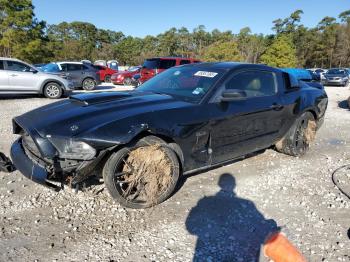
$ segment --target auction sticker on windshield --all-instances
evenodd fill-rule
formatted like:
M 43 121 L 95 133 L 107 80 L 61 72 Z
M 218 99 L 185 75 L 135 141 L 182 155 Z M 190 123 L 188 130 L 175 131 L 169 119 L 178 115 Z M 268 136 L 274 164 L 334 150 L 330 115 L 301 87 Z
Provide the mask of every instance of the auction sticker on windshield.
M 215 77 L 218 73 L 214 72 L 204 71 L 198 71 L 193 75 L 198 76 L 207 77 L 211 78 Z

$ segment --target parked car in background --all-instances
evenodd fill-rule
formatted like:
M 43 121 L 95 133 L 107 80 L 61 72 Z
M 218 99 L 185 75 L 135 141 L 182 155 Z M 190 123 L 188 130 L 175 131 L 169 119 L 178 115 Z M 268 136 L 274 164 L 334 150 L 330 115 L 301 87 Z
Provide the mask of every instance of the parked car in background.
M 324 78 L 324 74 L 327 70 L 320 68 L 310 68 L 312 69 L 307 69 L 312 72 L 314 80 L 319 81 L 320 81 Z
M 134 91 L 89 93 L 76 95 L 67 100 L 47 105 L 13 118 L 13 132 L 19 136 L 11 148 L 11 157 L 14 165 L 24 176 L 36 182 L 59 190 L 66 182 L 75 187 L 91 176 L 99 173 L 112 197 L 122 205 L 133 208 L 144 208 L 158 204 L 167 199 L 174 191 L 181 175 L 188 173 L 229 163 L 233 160 L 260 150 L 271 147 L 282 153 L 294 156 L 302 156 L 307 152 L 324 120 L 328 99 L 325 90 L 311 86 L 278 69 L 263 65 L 222 62 L 187 65 L 169 69 L 146 82 Z
M 345 68 L 345 69 L 347 72 L 350 78 L 350 68 Z
M 11 58 L 0 58 L 0 94 L 43 94 L 46 98 L 56 99 L 62 97 L 60 96 L 70 94 L 74 87 L 73 83 L 56 75 L 48 74 L 40 71 L 33 66 L 20 60 Z
M 110 68 L 118 71 L 118 68 L 119 64 L 117 60 L 111 60 L 107 61 L 107 66 Z
M 320 80 L 320 75 L 319 75 L 313 71 L 309 69 L 306 70 L 311 74 L 309 75 L 311 75 L 313 80 L 316 81 L 320 81 L 321 79 Z
M 105 66 L 107 67 L 118 71 L 118 68 L 119 64 L 117 60 L 107 60 L 109 61 L 103 60 L 97 60 L 92 64 L 97 65 Z
M 73 62 L 65 61 L 63 62 L 56 62 L 50 63 L 42 67 L 41 70 L 44 72 L 60 75 L 62 77 L 71 80 L 76 88 L 82 88 L 85 90 L 93 90 L 97 85 L 101 83 L 98 69 L 97 69 L 91 64 L 84 63 L 78 62 Z
M 349 75 L 347 70 L 342 68 L 331 68 L 333 69 L 329 69 L 324 75 L 324 79 L 322 81 L 323 84 L 326 85 L 346 86 L 347 86 L 349 82 Z
M 194 63 L 198 63 L 202 62 L 198 60 L 193 58 L 173 57 L 156 57 L 158 58 L 154 58 L 146 59 L 144 62 L 140 73 L 141 75 L 140 82 L 143 83 L 165 70 L 172 67 L 182 65 Z
M 111 80 L 113 84 L 118 84 L 131 85 L 132 83 L 132 79 L 134 75 L 139 74 L 141 70 L 141 66 L 132 66 L 134 67 L 130 67 L 128 70 L 124 71 L 119 71 L 119 72 L 112 75 Z
M 118 72 L 118 70 L 112 69 L 108 67 L 100 65 L 92 65 L 98 70 L 99 70 L 100 81 L 105 81 L 103 82 L 110 83 L 111 81 L 111 76 L 116 73 Z

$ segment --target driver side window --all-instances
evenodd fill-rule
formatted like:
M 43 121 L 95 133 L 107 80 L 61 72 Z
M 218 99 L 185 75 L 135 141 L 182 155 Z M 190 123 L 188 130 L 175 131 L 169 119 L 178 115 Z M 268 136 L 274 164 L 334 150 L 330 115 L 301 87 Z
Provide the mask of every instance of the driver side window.
M 225 89 L 233 89 L 243 91 L 245 92 L 247 97 L 270 96 L 276 94 L 276 80 L 274 73 L 266 71 L 251 70 L 249 71 L 241 72 L 233 76 L 225 85 Z
M 31 70 L 32 69 L 28 66 L 22 63 L 15 61 L 7 61 L 7 70 L 13 71 L 26 72 L 30 72 Z

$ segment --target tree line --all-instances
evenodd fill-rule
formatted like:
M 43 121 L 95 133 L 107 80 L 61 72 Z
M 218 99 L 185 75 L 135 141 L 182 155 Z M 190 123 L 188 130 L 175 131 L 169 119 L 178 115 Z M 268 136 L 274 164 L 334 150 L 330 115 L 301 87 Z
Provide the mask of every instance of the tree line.
M 309 28 L 304 26 L 301 22 L 303 11 L 298 9 L 288 17 L 276 19 L 272 23 L 274 33 L 269 35 L 257 34 L 252 33 L 249 27 L 242 28 L 237 35 L 231 31 L 221 31 L 217 29 L 207 31 L 203 24 L 190 31 L 186 27 L 172 28 L 156 36 L 147 35 L 143 38 L 124 35 L 122 32 L 96 28 L 93 24 L 79 21 L 69 23 L 65 22 L 51 25 L 37 19 L 34 12 L 34 7 L 31 0 L 0 0 L 0 56 L 15 57 L 33 63 L 43 63 L 51 61 L 87 59 L 93 61 L 100 59 L 117 59 L 121 65 L 140 65 L 145 58 L 157 56 L 174 56 L 195 57 L 205 61 L 241 61 L 253 63 L 263 63 L 278 67 L 320 67 L 324 68 L 337 67 L 350 67 L 350 10 L 340 13 L 338 17 L 324 17 L 315 27 Z

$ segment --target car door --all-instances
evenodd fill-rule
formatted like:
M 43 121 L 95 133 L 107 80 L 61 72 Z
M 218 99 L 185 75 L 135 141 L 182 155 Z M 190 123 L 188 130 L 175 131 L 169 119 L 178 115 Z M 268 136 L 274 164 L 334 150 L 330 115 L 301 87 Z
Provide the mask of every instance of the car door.
M 5 91 L 9 89 L 9 87 L 8 72 L 5 70 L 4 65 L 4 61 L 0 60 L 0 91 Z
M 65 70 L 69 77 L 73 83 L 75 87 L 81 87 L 82 83 L 82 75 L 83 77 L 82 70 L 82 66 L 81 64 L 69 63 L 64 63 L 62 64 L 61 65 L 62 69 Z
M 229 160 L 267 147 L 271 145 L 279 135 L 279 131 L 283 124 L 282 122 L 284 111 L 278 91 L 278 81 L 276 73 L 269 71 L 257 70 L 253 69 L 236 73 L 224 83 L 216 98 L 212 102 L 210 108 L 212 116 L 211 119 L 211 139 L 212 163 L 214 164 Z M 225 102 L 220 102 L 220 94 L 225 90 L 238 90 L 246 95 L 240 100 Z
M 8 78 L 10 89 L 16 92 L 23 92 L 21 91 L 27 92 L 38 91 L 39 87 L 39 82 L 40 80 L 36 73 L 38 71 L 28 65 L 18 61 L 14 61 L 8 60 L 6 62 L 6 67 L 8 74 Z

